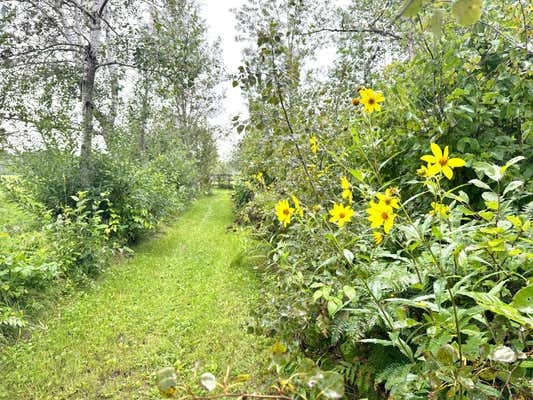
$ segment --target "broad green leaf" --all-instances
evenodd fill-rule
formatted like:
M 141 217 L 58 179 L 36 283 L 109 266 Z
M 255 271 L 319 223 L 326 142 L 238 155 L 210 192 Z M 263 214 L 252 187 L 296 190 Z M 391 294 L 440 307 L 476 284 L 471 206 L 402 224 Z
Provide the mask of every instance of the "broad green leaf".
M 438 361 L 446 365 L 452 365 L 459 357 L 458 352 L 454 347 L 449 344 L 444 344 L 438 349 L 436 357 Z
M 213 374 L 209 373 L 203 373 L 200 378 L 200 382 L 203 387 L 210 392 L 216 388 L 216 378 Z
M 473 179 L 468 182 L 480 188 L 489 190 L 491 189 L 490 186 L 478 179 Z
M 422 0 L 406 0 L 402 8 L 400 15 L 406 17 L 412 17 L 416 16 L 420 9 L 422 4 Z
M 524 182 L 522 181 L 513 181 L 508 184 L 503 193 L 504 195 L 511 191 L 513 191 L 522 186 Z
M 452 6 L 452 12 L 456 18 L 458 23 L 463 26 L 467 26 L 471 25 L 475 23 L 480 19 L 482 10 L 482 0 L 456 0 Z
M 486 293 L 470 292 L 464 292 L 464 295 L 468 296 L 474 299 L 479 306 L 492 312 L 503 316 L 522 325 L 533 327 L 533 319 L 525 316 L 519 312 L 516 308 L 509 305 L 501 301 L 497 296 Z
M 164 367 L 166 368 L 159 369 L 156 373 L 157 378 L 158 380 L 162 380 L 169 377 L 176 377 L 176 369 L 173 367 Z
M 354 259 L 354 255 L 350 250 L 346 249 L 344 249 L 343 252 L 344 256 L 348 262 L 348 263 L 352 264 Z
M 356 291 L 353 287 L 345 285 L 343 288 L 343 291 L 346 296 L 350 299 L 354 299 L 356 296 Z
M 171 398 L 176 396 L 177 390 L 177 379 L 176 370 L 172 367 L 167 367 L 157 371 L 156 375 L 158 380 L 157 385 L 159 391 L 162 397 L 167 398 Z
M 435 11 L 431 17 L 429 25 L 429 29 L 432 34 L 437 41 L 441 38 L 442 34 L 442 29 L 444 18 L 444 16 L 441 10 L 435 10 Z
M 520 311 L 529 314 L 533 314 L 533 284 L 518 291 L 514 296 L 511 305 Z
M 328 302 L 327 305 L 328 313 L 332 316 L 342 307 L 342 303 L 341 300 L 335 297 L 331 297 Z

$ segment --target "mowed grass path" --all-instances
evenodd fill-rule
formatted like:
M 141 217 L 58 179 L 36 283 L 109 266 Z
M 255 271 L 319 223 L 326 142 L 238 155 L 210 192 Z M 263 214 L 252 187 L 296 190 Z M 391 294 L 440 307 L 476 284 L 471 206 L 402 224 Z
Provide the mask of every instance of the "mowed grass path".
M 199 200 L 182 216 L 152 239 L 137 247 L 135 256 L 110 268 L 92 288 L 52 310 L 44 319 L 41 327 L 33 331 L 30 338 L 0 351 L 0 399 L 159 399 L 152 374 L 160 367 L 177 365 L 181 380 L 193 382 L 193 368 L 198 366 L 198 373 L 208 371 L 221 374 L 229 364 L 234 373 L 255 372 L 263 366 L 265 340 L 247 333 L 246 325 L 257 298 L 259 282 L 251 268 L 237 262 L 244 248 L 245 237 L 236 233 L 227 233 L 226 228 L 232 221 L 230 200 L 228 192 L 218 192 L 213 196 Z

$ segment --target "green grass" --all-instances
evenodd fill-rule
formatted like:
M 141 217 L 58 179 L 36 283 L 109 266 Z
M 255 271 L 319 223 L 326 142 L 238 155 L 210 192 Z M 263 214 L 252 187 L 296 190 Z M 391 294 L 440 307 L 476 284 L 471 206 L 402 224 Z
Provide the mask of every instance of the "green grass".
M 159 236 L 139 246 L 133 258 L 119 263 L 108 270 L 94 287 L 49 312 L 30 338 L 4 348 L 0 356 L 0 399 L 154 399 L 159 397 L 153 383 L 153 373 L 160 367 L 176 365 L 182 380 L 192 382 L 194 366 L 199 374 L 208 370 L 218 375 L 231 365 L 233 373 L 256 372 L 263 368 L 266 339 L 246 333 L 246 326 L 257 298 L 259 280 L 251 269 L 237 262 L 245 247 L 245 235 L 225 232 L 231 221 L 231 206 L 228 192 L 219 192 L 198 202 L 171 226 L 164 228 Z
M 32 221 L 30 216 L 18 208 L 14 203 L 10 202 L 5 194 L 0 191 L 0 233 L 8 231 L 17 231 L 22 229 Z

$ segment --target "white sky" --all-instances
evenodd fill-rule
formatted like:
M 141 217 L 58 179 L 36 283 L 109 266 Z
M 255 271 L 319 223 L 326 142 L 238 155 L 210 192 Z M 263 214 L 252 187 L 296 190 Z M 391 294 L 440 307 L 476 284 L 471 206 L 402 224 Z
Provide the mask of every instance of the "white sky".
M 200 4 L 202 8 L 202 16 L 206 21 L 208 28 L 208 37 L 211 42 L 220 37 L 224 63 L 228 72 L 232 73 L 236 72 L 241 62 L 241 52 L 244 46 L 242 43 L 236 41 L 237 31 L 235 30 L 236 20 L 230 9 L 238 8 L 246 2 L 246 0 L 201 0 Z M 247 114 L 247 109 L 238 87 L 233 89 L 230 80 L 221 84 L 221 89 L 226 93 L 221 114 L 211 122 L 222 127 L 226 131 L 230 131 L 232 117 L 236 115 L 240 115 L 246 118 Z M 238 142 L 238 135 L 233 129 L 228 136 L 217 139 L 219 154 L 222 159 L 227 159 L 233 147 Z

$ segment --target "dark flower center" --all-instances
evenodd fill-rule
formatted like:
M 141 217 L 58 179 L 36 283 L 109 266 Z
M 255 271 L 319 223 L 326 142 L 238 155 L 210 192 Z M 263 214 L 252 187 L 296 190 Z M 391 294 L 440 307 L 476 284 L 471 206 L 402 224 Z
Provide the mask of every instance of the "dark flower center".
M 289 208 L 288 210 L 287 208 L 283 210 L 283 214 L 285 215 L 289 215 Z
M 344 215 L 346 214 L 341 212 L 339 215 L 340 220 L 341 219 L 344 219 L 346 215 Z
M 387 212 L 382 212 L 381 216 L 383 220 L 387 220 L 388 218 L 389 217 Z
M 448 159 L 443 157 L 444 158 L 440 158 L 439 163 L 442 167 L 443 166 L 447 165 Z
M 375 103 L 375 99 L 373 98 L 369 98 L 368 103 L 371 105 Z

